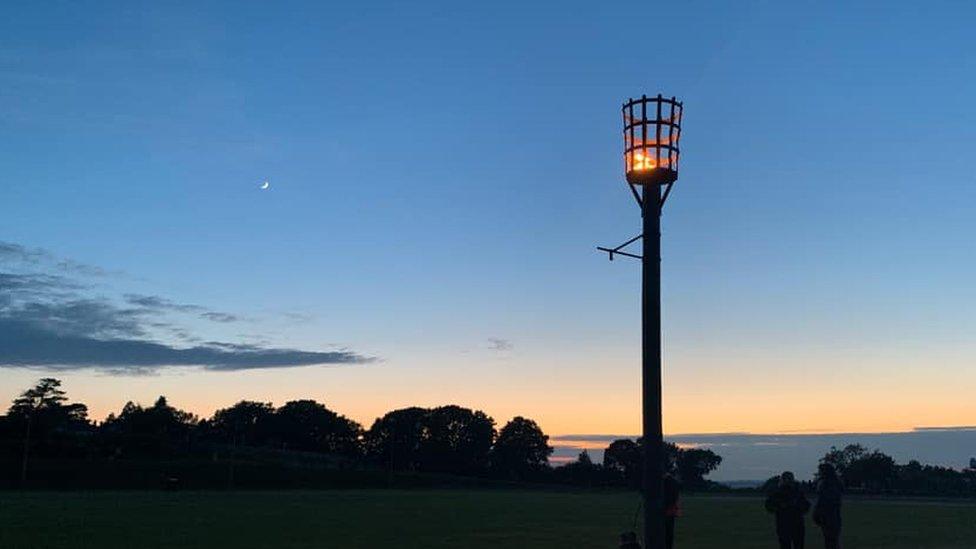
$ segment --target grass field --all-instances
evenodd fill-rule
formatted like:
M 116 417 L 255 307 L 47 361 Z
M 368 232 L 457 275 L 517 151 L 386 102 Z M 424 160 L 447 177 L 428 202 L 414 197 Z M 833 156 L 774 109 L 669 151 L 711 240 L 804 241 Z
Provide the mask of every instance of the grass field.
M 482 490 L 478 491 L 367 491 L 267 492 L 190 492 L 164 493 L 146 492 L 0 493 L 0 548 L 329 548 L 582 548 L 617 547 L 616 535 L 631 525 L 637 502 L 636 495 L 621 493 Z M 852 501 L 846 502 L 844 542 L 846 548 L 976 548 L 976 504 L 960 502 Z M 771 521 L 758 497 L 684 497 L 685 516 L 678 521 L 678 546 L 682 549 L 776 547 Z M 821 548 L 818 530 L 808 524 L 808 547 Z

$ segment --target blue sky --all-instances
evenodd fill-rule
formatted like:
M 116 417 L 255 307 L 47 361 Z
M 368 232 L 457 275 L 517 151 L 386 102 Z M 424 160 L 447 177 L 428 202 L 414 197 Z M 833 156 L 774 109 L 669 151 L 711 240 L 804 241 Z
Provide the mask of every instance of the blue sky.
M 768 2 L 653 4 L 641 3 L 279 3 L 214 3 L 206 4 L 6 4 L 0 18 L 0 162 L 5 181 L 0 208 L 0 240 L 107 270 L 110 276 L 90 277 L 87 294 L 117 301 L 130 292 L 240 315 L 242 322 L 216 323 L 193 317 L 172 320 L 199 339 L 286 349 L 350 352 L 377 360 L 349 365 L 229 373 L 163 369 L 146 380 L 83 369 L 64 372 L 67 390 L 103 413 L 161 392 L 203 414 L 245 396 L 274 401 L 309 395 L 364 422 L 395 406 L 455 402 L 488 410 L 501 422 L 518 413 L 538 418 L 545 429 L 563 433 L 637 431 L 638 265 L 602 259 L 592 247 L 621 242 L 639 231 L 639 216 L 620 175 L 620 103 L 629 96 L 661 92 L 686 101 L 682 171 L 663 218 L 667 430 L 675 431 L 892 430 L 922 425 L 966 425 L 976 418 L 971 398 L 976 320 L 975 178 L 969 151 L 976 135 L 976 65 L 970 32 L 976 9 L 964 3 L 780 4 Z M 0 383 L 0 398 L 9 399 L 41 374 L 13 367 Z M 154 341 L 183 346 L 168 333 L 154 333 Z

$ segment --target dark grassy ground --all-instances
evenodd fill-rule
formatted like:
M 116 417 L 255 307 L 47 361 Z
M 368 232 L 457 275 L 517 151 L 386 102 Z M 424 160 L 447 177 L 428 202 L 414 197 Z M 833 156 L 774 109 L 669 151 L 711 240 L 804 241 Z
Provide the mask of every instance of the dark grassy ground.
M 28 493 L 0 492 L 0 548 L 305 548 L 395 547 L 400 548 L 558 548 L 617 547 L 616 535 L 631 525 L 638 497 L 623 493 L 483 490 L 473 491 L 368 491 L 266 492 L 120 492 Z M 857 549 L 886 548 L 976 548 L 976 504 L 954 502 L 849 501 L 845 510 L 845 547 Z M 771 521 L 758 498 L 685 497 L 685 515 L 677 526 L 680 549 L 775 547 Z M 808 547 L 821 548 L 818 530 L 809 525 Z

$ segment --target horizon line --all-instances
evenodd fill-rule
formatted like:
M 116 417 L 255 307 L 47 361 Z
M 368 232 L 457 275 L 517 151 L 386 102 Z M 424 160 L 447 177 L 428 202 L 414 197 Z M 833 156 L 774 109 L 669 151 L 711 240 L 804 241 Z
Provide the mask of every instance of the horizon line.
M 694 437 L 747 436 L 767 437 L 774 436 L 794 436 L 853 435 L 910 434 L 932 432 L 963 432 L 976 431 L 976 425 L 962 425 L 960 426 L 920 426 L 905 430 L 867 431 L 861 431 L 818 429 L 793 430 L 772 432 L 759 432 L 739 431 L 717 432 L 665 433 L 664 437 L 681 438 Z M 591 434 L 567 433 L 569 434 L 550 435 L 550 438 L 570 441 L 575 440 L 585 440 L 604 439 L 611 440 L 640 438 L 640 434 Z

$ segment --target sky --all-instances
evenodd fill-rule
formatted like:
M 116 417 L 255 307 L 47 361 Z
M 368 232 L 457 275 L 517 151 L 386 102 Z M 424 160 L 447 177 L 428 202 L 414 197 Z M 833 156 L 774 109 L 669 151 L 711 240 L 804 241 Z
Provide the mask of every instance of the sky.
M 539 2 L 393 2 L 5 3 L 0 9 L 0 400 L 7 403 L 42 376 L 55 375 L 99 420 L 131 400 L 148 404 L 163 393 L 172 404 L 205 416 L 242 398 L 276 403 L 311 397 L 365 425 L 392 408 L 454 403 L 486 411 L 502 424 L 517 414 L 533 418 L 550 434 L 631 434 L 639 432 L 639 264 L 600 256 L 594 246 L 622 243 L 640 231 L 640 216 L 621 175 L 620 104 L 629 97 L 662 93 L 685 101 L 681 172 L 662 217 L 665 433 L 881 432 L 976 424 L 976 252 L 976 180 L 970 150 L 976 136 L 976 55 L 971 43 L 976 7 L 963 2 L 789 3 L 744 1 L 735 3 Z

